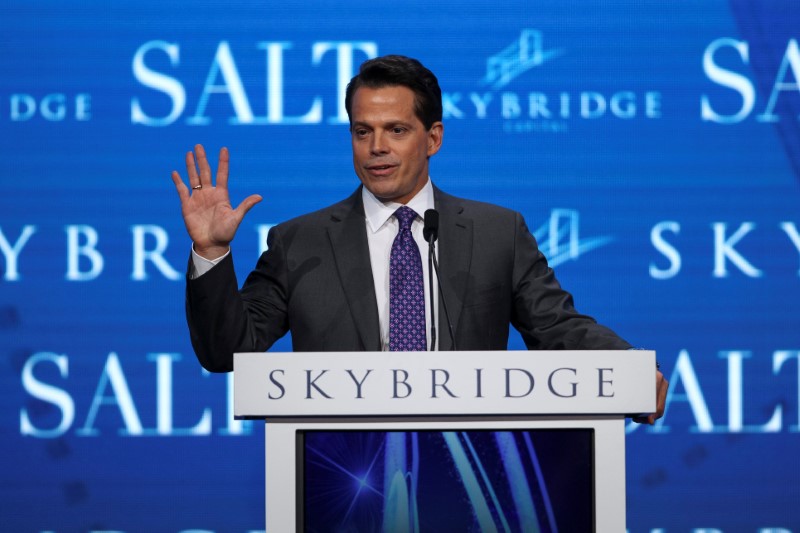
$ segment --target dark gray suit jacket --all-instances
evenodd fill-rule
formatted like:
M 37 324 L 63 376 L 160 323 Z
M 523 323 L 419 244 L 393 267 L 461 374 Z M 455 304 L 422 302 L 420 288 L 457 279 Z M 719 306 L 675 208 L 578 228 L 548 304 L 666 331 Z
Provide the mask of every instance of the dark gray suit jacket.
M 334 205 L 275 226 L 268 235 L 269 246 L 239 291 L 230 255 L 200 278 L 187 280 L 186 310 L 192 343 L 200 363 L 209 371 L 231 371 L 233 352 L 264 351 L 290 330 L 294 351 L 360 351 L 381 349 L 378 314 L 368 248 L 361 187 L 352 196 Z M 497 206 L 453 197 L 434 187 L 434 203 L 440 214 L 438 249 L 442 290 L 448 306 L 459 350 L 506 350 L 510 324 L 520 332 L 528 349 L 627 349 L 632 347 L 613 332 L 574 310 L 571 295 L 562 289 L 519 213 Z M 440 302 L 438 316 L 441 350 L 449 350 L 452 345 Z

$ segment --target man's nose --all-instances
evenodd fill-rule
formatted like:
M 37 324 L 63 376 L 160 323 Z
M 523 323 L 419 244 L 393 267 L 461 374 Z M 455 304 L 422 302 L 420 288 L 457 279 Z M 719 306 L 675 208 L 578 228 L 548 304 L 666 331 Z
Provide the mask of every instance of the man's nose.
M 372 137 L 372 140 L 370 148 L 372 153 L 377 155 L 384 154 L 388 153 L 388 144 L 384 134 L 380 132 L 375 132 Z

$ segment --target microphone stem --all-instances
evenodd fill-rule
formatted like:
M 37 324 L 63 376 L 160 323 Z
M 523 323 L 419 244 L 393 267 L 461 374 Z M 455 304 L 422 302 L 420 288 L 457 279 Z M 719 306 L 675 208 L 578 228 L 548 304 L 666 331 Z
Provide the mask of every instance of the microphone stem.
M 438 285 L 439 293 L 439 297 L 441 300 L 450 337 L 452 342 L 451 351 L 457 351 L 456 341 L 445 297 L 443 292 L 441 280 L 439 274 L 438 262 L 436 259 L 435 254 L 431 254 L 432 259 Z M 431 242 L 431 247 L 434 245 Z
M 432 237 L 429 242 L 428 266 L 429 278 L 429 291 L 431 328 L 431 339 L 430 350 L 435 352 L 436 346 L 436 329 L 435 310 L 434 287 L 433 279 L 434 279 L 433 265 L 435 261 L 435 255 L 434 240 Z M 437 272 L 437 281 L 438 279 L 438 270 Z

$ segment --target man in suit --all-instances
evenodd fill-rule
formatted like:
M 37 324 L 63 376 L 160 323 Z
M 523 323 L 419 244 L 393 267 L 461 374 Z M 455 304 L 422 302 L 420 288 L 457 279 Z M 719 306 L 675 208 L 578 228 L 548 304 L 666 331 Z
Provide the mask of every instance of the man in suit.
M 427 263 L 420 260 L 417 248 L 425 250 L 421 217 L 430 207 L 439 211 L 440 300 L 437 288 L 424 287 L 425 302 L 444 300 L 449 309 L 454 339 L 443 333 L 436 348 L 448 350 L 455 344 L 461 350 L 506 350 L 510 324 L 520 331 L 528 349 L 631 349 L 630 344 L 574 308 L 571 295 L 561 288 L 520 214 L 497 206 L 456 198 L 434 187 L 428 175 L 429 160 L 441 147 L 443 136 L 441 93 L 435 76 L 418 61 L 400 56 L 388 56 L 366 61 L 348 86 L 345 104 L 349 115 L 354 168 L 362 184 L 350 197 L 327 208 L 280 224 L 269 231 L 268 248 L 239 291 L 229 246 L 245 213 L 262 199 L 257 194 L 247 198 L 234 210 L 229 202 L 227 188 L 229 155 L 225 147 L 220 151 L 216 188 L 212 183 L 210 167 L 202 145 L 186 155 L 189 188 L 175 171 L 172 176 L 180 197 L 185 224 L 194 244 L 187 282 L 187 315 L 192 343 L 200 363 L 209 371 L 231 371 L 234 351 L 265 351 L 279 338 L 291 330 L 294 351 L 344 351 L 430 348 L 431 305 L 419 305 L 414 320 L 425 326 L 418 348 L 396 348 L 400 331 L 395 318 L 394 268 L 393 242 L 406 230 L 416 243 L 414 263 L 427 280 Z M 658 412 L 643 420 L 651 423 L 663 413 L 667 383 L 657 371 Z M 399 212 L 411 209 L 405 227 Z

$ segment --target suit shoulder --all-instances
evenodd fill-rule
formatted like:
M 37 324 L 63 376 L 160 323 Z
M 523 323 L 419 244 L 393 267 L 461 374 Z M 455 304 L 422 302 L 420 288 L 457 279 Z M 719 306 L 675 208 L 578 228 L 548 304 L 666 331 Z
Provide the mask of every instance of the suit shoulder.
M 441 204 L 457 209 L 463 215 L 476 218 L 487 218 L 501 220 L 515 220 L 523 217 L 519 212 L 509 208 L 486 202 L 458 197 L 440 192 L 439 199 Z
M 318 210 L 300 215 L 280 223 L 275 227 L 282 231 L 294 230 L 307 227 L 321 227 L 325 224 L 333 219 L 340 219 L 357 214 L 360 206 L 360 192 L 358 198 L 356 198 L 356 193 L 347 198 Z

